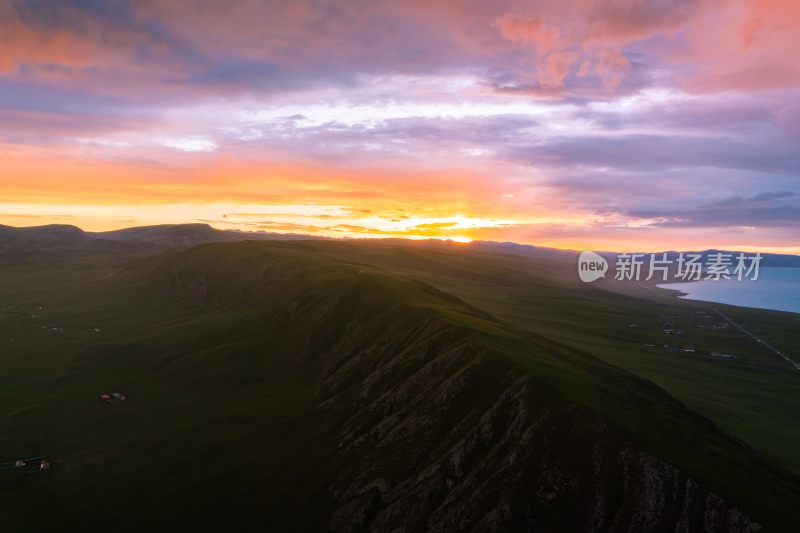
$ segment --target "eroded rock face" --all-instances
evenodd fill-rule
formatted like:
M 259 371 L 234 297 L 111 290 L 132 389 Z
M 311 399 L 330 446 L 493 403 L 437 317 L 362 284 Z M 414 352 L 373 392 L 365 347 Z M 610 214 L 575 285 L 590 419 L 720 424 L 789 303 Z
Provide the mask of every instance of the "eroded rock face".
M 762 529 L 746 516 L 669 465 L 639 450 L 599 417 L 577 406 L 555 401 L 547 391 L 538 389 L 532 379 L 490 360 L 491 356 L 466 340 L 447 343 L 460 337 L 447 327 L 427 324 L 404 342 L 406 349 L 398 353 L 394 342 L 387 338 L 385 354 L 378 345 L 359 349 L 345 343 L 334 349 L 320 387 L 324 409 L 351 409 L 353 414 L 338 432 L 340 453 L 356 459 L 343 462 L 359 466 L 344 470 L 330 489 L 336 504 L 328 525 L 334 533 L 363 532 L 543 531 L 548 532 L 753 532 Z M 416 338 L 443 339 L 435 354 L 414 342 Z M 343 378 L 349 368 L 370 369 L 355 382 Z

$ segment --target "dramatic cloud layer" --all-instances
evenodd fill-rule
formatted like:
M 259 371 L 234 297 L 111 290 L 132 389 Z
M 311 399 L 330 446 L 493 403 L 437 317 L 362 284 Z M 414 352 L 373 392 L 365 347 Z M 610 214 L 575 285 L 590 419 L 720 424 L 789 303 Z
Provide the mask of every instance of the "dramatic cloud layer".
M 794 0 L 711 0 L 369 1 L 172 1 L 0 0 L 0 223 L 27 225 L 62 221 L 96 229 L 137 224 L 205 220 L 219 227 L 342 236 L 392 236 L 511 240 L 577 248 L 649 249 L 724 246 L 800 252 L 800 54 L 800 5 Z

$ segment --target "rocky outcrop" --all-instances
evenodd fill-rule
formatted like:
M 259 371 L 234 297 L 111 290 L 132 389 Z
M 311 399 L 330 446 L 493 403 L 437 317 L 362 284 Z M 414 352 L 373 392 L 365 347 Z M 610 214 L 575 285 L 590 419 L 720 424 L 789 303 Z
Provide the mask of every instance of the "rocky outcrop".
M 640 450 L 598 416 L 581 407 L 556 400 L 551 391 L 483 349 L 474 337 L 465 336 L 458 328 L 433 320 L 402 334 L 384 336 L 380 342 L 357 346 L 355 330 L 344 332 L 325 358 L 319 390 L 321 409 L 348 414 L 336 437 L 343 464 L 356 466 L 343 469 L 330 490 L 337 505 L 330 518 L 329 529 L 336 533 L 367 532 L 537 531 L 560 532 L 759 532 L 760 526 L 673 467 Z

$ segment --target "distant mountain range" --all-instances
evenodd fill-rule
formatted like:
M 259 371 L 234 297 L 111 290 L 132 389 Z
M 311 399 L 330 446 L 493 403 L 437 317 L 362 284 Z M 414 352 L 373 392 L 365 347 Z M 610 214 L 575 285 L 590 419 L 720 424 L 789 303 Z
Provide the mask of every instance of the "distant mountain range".
M 136 227 L 104 232 L 88 232 L 71 225 L 50 225 L 31 227 L 15 227 L 0 225 L 0 262 L 23 262 L 29 257 L 46 255 L 50 257 L 90 253 L 146 254 L 177 247 L 186 248 L 210 242 L 233 242 L 247 240 L 300 240 L 314 238 L 306 235 L 232 231 L 215 229 L 206 224 L 178 224 Z
M 291 234 L 260 232 L 247 232 L 232 230 L 220 230 L 203 223 L 143 226 L 103 232 L 88 232 L 71 225 L 49 225 L 30 227 L 16 227 L 0 225 L 0 256 L 18 256 L 35 249 L 91 249 L 107 251 L 153 251 L 160 248 L 189 247 L 211 242 L 234 242 L 248 240 L 329 240 L 324 237 L 301 234 Z M 476 248 L 537 257 L 574 257 L 579 251 L 536 246 L 512 242 L 474 241 L 469 245 Z M 762 253 L 762 266 L 800 268 L 800 255 Z M 705 262 L 710 255 L 719 252 L 735 254 L 739 251 L 709 249 L 700 251 L 687 251 L 683 253 L 699 253 Z M 656 252 L 659 258 L 666 252 L 668 260 L 675 261 L 681 252 L 677 251 Z M 617 254 L 613 252 L 598 252 L 613 264 Z M 435 245 L 443 241 L 432 240 L 425 241 Z M 650 253 L 645 253 L 645 265 L 649 261 Z M 403 242 L 405 239 L 386 239 Z
M 573 256 L 579 251 L 541 247 L 510 242 L 476 241 L 472 244 L 492 248 L 500 248 L 507 251 L 523 254 L 543 254 L 548 252 L 554 255 L 561 254 L 569 254 Z M 668 261 L 675 262 L 681 253 L 686 254 L 699 254 L 702 262 L 707 262 L 710 256 L 717 253 L 731 254 L 735 257 L 741 252 L 737 250 L 707 249 L 700 250 L 645 252 L 629 252 L 643 254 L 642 260 L 645 265 L 649 263 L 651 254 L 655 255 L 657 260 L 661 260 L 665 254 Z M 800 255 L 767 253 L 761 253 L 761 267 L 800 268 Z M 602 256 L 612 265 L 620 253 L 611 251 L 597 251 Z M 744 252 L 748 256 L 752 256 L 753 252 Z
M 103 232 L 87 232 L 78 227 L 70 225 L 49 225 L 30 227 L 16 227 L 0 225 L 0 237 L 3 241 L 12 240 L 19 242 L 50 242 L 83 243 L 100 240 L 119 241 L 137 241 L 161 244 L 172 246 L 190 246 L 210 242 L 231 242 L 243 240 L 293 240 L 314 238 L 307 235 L 254 232 L 242 232 L 230 230 L 219 230 L 201 222 L 191 224 L 172 224 L 135 227 Z

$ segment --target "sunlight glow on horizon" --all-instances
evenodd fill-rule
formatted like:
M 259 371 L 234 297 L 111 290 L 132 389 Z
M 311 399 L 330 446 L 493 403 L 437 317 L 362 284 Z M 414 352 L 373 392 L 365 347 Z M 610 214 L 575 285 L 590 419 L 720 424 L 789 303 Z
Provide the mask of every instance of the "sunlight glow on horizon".
M 800 255 L 800 246 L 761 245 L 748 241 L 688 240 L 661 241 L 644 245 L 636 244 L 641 238 L 628 242 L 598 240 L 596 236 L 590 239 L 572 238 L 555 239 L 547 235 L 547 231 L 532 238 L 504 239 L 486 235 L 486 231 L 506 230 L 513 231 L 515 227 L 529 227 L 538 221 L 528 220 L 524 223 L 507 220 L 484 219 L 460 214 L 448 216 L 388 220 L 380 217 L 351 215 L 359 210 L 339 205 L 198 204 L 131 205 L 127 206 L 55 204 L 40 205 L 0 203 L 0 220 L 5 224 L 22 227 L 56 224 L 75 225 L 86 231 L 102 232 L 139 226 L 166 224 L 203 223 L 218 229 L 257 233 L 295 234 L 340 239 L 394 239 L 423 240 L 432 239 L 464 244 L 484 240 L 510 240 L 524 244 L 569 250 L 586 250 L 647 253 L 668 250 L 696 250 L 714 248 L 755 252 L 791 254 Z M 549 227 L 549 221 L 542 220 L 537 223 Z
M 123 0 L 101 8 L 91 3 L 63 2 L 41 10 L 0 4 L 0 224 L 23 226 L 63 222 L 94 231 L 153 224 L 204 222 L 219 228 L 339 237 L 385 237 L 507 241 L 563 248 L 627 251 L 737 247 L 749 250 L 800 252 L 800 183 L 797 151 L 800 141 L 800 56 L 785 52 L 800 47 L 800 6 L 793 0 L 733 0 L 722 6 L 690 1 L 676 14 L 663 2 L 642 1 L 629 11 L 600 0 L 470 2 L 466 4 L 373 2 L 359 7 L 343 2 L 330 11 L 304 0 L 273 5 L 269 18 L 253 3 L 222 9 L 194 9 L 183 3 L 145 4 Z M 322 12 L 330 23 L 317 23 Z

